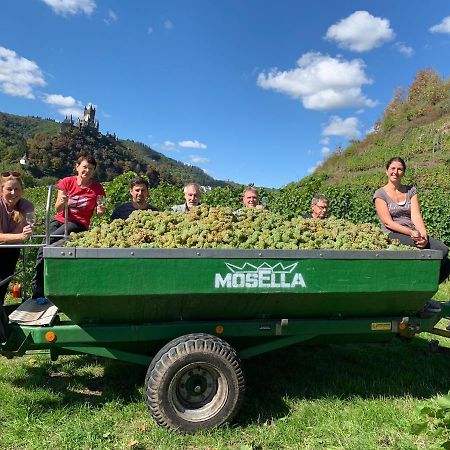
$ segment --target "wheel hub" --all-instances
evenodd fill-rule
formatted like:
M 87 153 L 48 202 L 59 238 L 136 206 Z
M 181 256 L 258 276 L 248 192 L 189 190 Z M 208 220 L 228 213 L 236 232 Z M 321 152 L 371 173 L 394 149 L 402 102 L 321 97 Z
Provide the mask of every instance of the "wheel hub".
M 211 373 L 207 370 L 201 367 L 196 367 L 198 368 L 191 369 L 184 373 L 180 378 L 178 392 L 179 398 L 181 402 L 189 404 L 190 407 L 201 406 L 202 404 L 213 396 L 216 390 L 216 383 Z

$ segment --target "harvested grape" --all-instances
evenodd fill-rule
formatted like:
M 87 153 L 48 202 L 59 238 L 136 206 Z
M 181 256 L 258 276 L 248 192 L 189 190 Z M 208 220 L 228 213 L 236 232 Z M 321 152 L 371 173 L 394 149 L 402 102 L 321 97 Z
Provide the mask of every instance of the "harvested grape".
M 283 216 L 265 210 L 250 208 L 244 209 L 237 215 L 229 208 L 202 205 L 186 213 L 142 211 L 134 211 L 127 220 L 118 219 L 110 223 L 103 223 L 83 233 L 72 234 L 67 245 L 90 248 L 127 248 L 132 247 L 155 248 L 230 248 L 253 249 L 321 249 L 344 250 L 362 249 L 373 250 L 405 248 L 390 240 L 379 228 L 369 224 L 356 224 L 342 219 L 330 218 L 325 220 L 296 218 L 287 221 Z

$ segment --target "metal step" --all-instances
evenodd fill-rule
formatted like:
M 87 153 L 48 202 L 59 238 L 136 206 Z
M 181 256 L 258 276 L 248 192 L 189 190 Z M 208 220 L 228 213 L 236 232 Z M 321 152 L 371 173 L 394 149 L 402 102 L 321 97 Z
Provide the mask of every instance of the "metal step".
M 47 300 L 47 302 L 43 304 L 38 303 L 35 299 L 30 298 L 24 302 L 15 310 L 9 315 L 9 323 L 16 323 L 20 325 L 35 326 L 41 326 L 50 325 L 54 320 L 59 309 L 51 302 Z

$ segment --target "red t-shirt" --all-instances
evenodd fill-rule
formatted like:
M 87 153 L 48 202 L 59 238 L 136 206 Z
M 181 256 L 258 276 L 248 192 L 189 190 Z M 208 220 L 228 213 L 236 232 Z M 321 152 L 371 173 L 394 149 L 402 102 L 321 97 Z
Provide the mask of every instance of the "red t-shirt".
M 88 187 L 82 187 L 77 184 L 77 176 L 70 176 L 62 179 L 57 185 L 57 189 L 63 190 L 67 193 L 68 199 L 68 221 L 80 223 L 82 225 L 87 229 L 89 228 L 91 218 L 97 205 L 97 196 L 105 196 L 105 192 L 103 187 L 98 181 L 92 181 Z M 65 223 L 64 213 L 64 209 L 55 215 L 55 219 L 62 223 Z

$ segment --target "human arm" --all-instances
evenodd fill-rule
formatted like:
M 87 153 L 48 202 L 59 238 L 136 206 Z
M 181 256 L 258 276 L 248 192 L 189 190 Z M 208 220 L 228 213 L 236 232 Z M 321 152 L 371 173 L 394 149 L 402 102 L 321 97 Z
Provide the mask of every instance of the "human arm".
M 55 209 L 57 213 L 58 213 L 64 210 L 67 202 L 68 198 L 66 191 L 63 189 L 58 189 L 57 198 L 55 204 Z
M 415 194 L 411 199 L 411 220 L 414 225 L 417 231 L 419 231 L 421 236 L 414 238 L 416 245 L 420 248 L 424 248 L 428 241 L 427 233 L 425 225 L 421 214 L 420 207 L 417 194 Z
M 33 234 L 33 226 L 29 225 L 27 225 L 23 228 L 22 232 L 16 233 L 4 233 L 0 232 L 0 244 L 19 244 L 23 242 L 29 237 Z
M 34 205 L 22 197 L 15 206 L 15 211 L 11 213 L 11 216 L 7 218 L 3 216 L 0 220 L 0 244 L 20 244 L 33 234 L 34 226 Z

